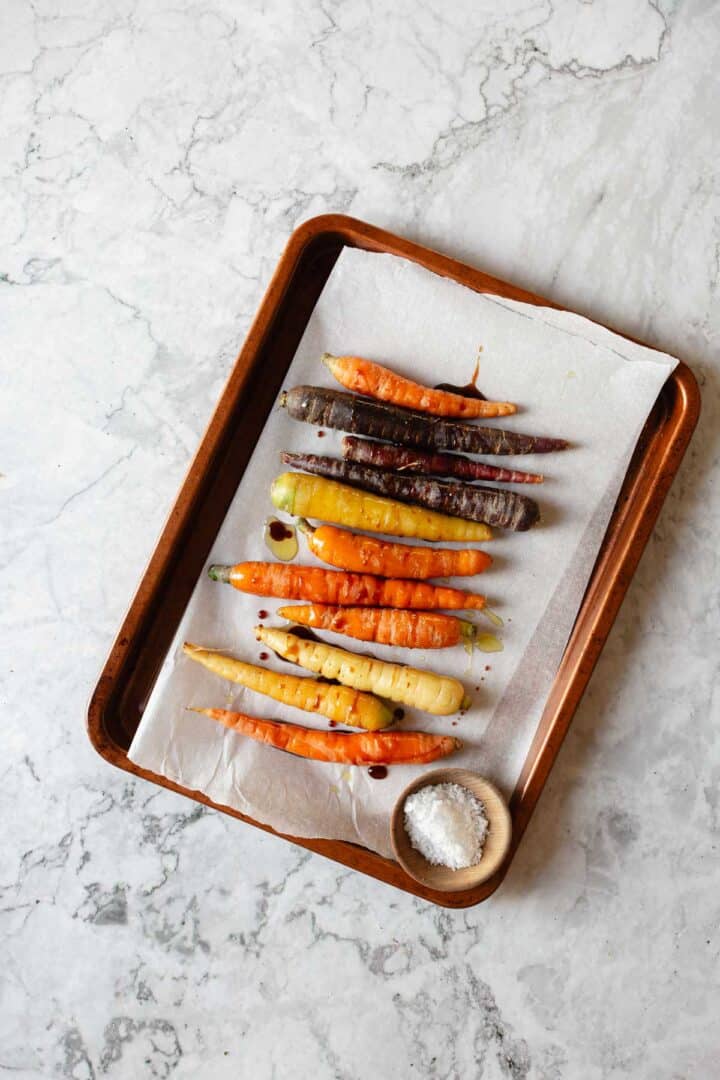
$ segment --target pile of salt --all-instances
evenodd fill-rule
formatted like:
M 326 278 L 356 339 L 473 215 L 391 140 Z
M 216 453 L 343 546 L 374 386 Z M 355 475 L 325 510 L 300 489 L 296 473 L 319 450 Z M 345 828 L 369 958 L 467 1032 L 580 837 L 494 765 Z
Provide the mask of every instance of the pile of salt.
M 488 827 L 484 804 L 468 789 L 452 782 L 425 786 L 407 798 L 404 805 L 404 825 L 411 843 L 431 864 L 459 869 L 475 865 L 480 861 Z

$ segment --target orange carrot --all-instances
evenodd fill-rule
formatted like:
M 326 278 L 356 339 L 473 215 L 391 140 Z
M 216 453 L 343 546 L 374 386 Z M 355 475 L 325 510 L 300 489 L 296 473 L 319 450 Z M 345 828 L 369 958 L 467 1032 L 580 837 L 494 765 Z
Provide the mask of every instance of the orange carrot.
M 349 356 L 337 357 L 325 352 L 321 359 L 339 383 L 351 391 L 399 406 L 413 409 L 439 416 L 469 418 L 506 416 L 517 412 L 515 404 L 468 397 L 446 390 L 429 388 L 401 376 L 391 370 L 376 363 L 359 357 Z
M 380 540 L 329 525 L 323 525 L 314 529 L 302 518 L 297 523 L 307 537 L 308 548 L 322 561 L 345 570 L 374 574 L 379 576 L 424 579 L 435 577 L 470 576 L 483 572 L 492 562 L 491 556 L 481 550 L 469 549 L 457 550 L 417 546 Z
M 233 585 L 238 590 L 256 595 L 307 600 L 316 603 L 420 609 L 483 609 L 486 605 L 486 598 L 481 595 L 457 589 L 432 585 L 428 583 L 401 579 L 385 579 L 369 575 L 330 570 L 315 567 L 263 562 L 246 562 L 232 566 L 212 565 L 208 572 L 212 579 Z
M 351 765 L 374 764 L 423 764 L 448 755 L 461 747 L 461 741 L 453 737 L 406 731 L 346 733 L 312 729 L 293 724 L 255 718 L 242 713 L 218 709 L 195 708 L 191 710 L 200 713 L 250 738 L 301 757 L 327 762 L 335 762 Z
M 280 607 L 278 611 L 280 617 L 299 624 L 327 630 L 346 635 L 359 640 L 410 648 L 434 649 L 448 647 L 464 642 L 472 642 L 477 635 L 477 628 L 471 623 L 453 616 L 431 611 L 398 610 L 389 608 L 343 607 L 319 604 Z

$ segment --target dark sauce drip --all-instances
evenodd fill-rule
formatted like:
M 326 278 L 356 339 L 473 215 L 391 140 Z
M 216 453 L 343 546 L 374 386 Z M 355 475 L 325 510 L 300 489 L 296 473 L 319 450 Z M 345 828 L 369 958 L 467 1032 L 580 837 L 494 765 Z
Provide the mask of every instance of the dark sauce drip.
M 297 637 L 306 640 L 317 642 L 321 642 L 321 640 L 310 627 L 298 624 L 294 624 L 289 627 L 287 632 L 291 633 Z
M 328 721 L 328 725 L 330 728 L 334 728 L 337 726 L 337 722 L 331 719 Z
M 405 715 L 405 710 L 399 707 L 394 709 L 393 714 L 393 718 L 394 722 L 399 722 L 403 720 Z
M 447 383 L 437 384 L 434 389 L 448 392 L 475 399 L 482 400 L 487 400 L 486 396 L 479 390 L 476 384 L 479 370 L 479 359 L 476 364 L 472 379 L 467 385 L 460 386 Z
M 322 438 L 325 437 L 325 431 L 321 430 L 320 430 L 316 433 L 318 438 Z
M 268 653 L 264 651 L 261 651 L 259 655 L 259 659 L 262 661 L 266 661 L 269 657 Z
M 487 400 L 486 396 L 472 383 L 462 386 L 446 383 L 436 384 L 434 388 L 438 390 L 460 395 L 464 397 L 482 400 Z
M 268 526 L 269 535 L 274 542 L 281 542 L 285 540 L 292 539 L 293 535 L 293 531 L 280 521 L 274 520 Z
M 260 609 L 258 612 L 258 618 L 262 620 L 266 620 L 269 616 L 269 612 L 268 611 L 264 609 Z
M 368 767 L 368 772 L 371 778 L 379 780 L 387 777 L 388 771 L 386 767 L 382 765 L 376 765 Z

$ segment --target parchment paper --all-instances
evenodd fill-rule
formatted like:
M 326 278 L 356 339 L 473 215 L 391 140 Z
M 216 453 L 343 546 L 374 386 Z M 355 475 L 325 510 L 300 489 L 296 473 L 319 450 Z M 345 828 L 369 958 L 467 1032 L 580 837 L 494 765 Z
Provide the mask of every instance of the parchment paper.
M 488 548 L 496 561 L 484 576 L 452 582 L 485 593 L 505 621 L 503 653 L 466 655 L 462 648 L 423 652 L 371 646 L 376 655 L 460 677 L 474 700 L 462 717 L 433 718 L 407 709 L 403 725 L 409 729 L 434 730 L 461 736 L 465 749 L 445 763 L 474 769 L 493 779 L 509 794 L 516 780 L 560 660 L 631 454 L 652 404 L 677 360 L 631 343 L 579 316 L 481 295 L 396 257 L 346 249 L 337 263 L 308 324 L 284 384 L 336 385 L 318 358 L 325 351 L 366 355 L 424 383 L 467 384 L 481 346 L 479 386 L 488 397 L 518 402 L 521 413 L 491 423 L 518 430 L 570 439 L 572 448 L 555 454 L 486 459 L 547 475 L 545 485 L 516 487 L 540 500 L 542 520 L 531 532 L 511 534 L 497 530 Z M 261 608 L 270 612 L 269 624 L 281 625 L 272 615 L 283 602 L 242 595 L 227 585 L 211 582 L 202 572 L 128 754 L 134 762 L 293 835 L 345 839 L 390 855 L 388 815 L 399 792 L 422 767 L 393 767 L 384 781 L 372 780 L 365 769 L 308 762 L 257 744 L 185 709 L 187 705 L 233 708 L 256 715 L 324 727 L 326 722 L 224 682 L 180 654 L 181 642 L 188 640 L 257 662 L 261 648 L 252 634 Z M 292 421 L 278 408 L 269 418 L 212 551 L 213 563 L 272 558 L 262 542 L 264 520 L 274 511 L 269 496 L 271 480 L 282 471 L 277 453 L 284 448 L 339 456 L 341 433 L 329 432 L 319 440 L 316 428 Z M 325 633 L 327 641 L 362 651 L 368 645 Z M 298 562 L 316 563 L 301 538 Z M 280 671 L 288 667 L 273 656 L 267 663 Z

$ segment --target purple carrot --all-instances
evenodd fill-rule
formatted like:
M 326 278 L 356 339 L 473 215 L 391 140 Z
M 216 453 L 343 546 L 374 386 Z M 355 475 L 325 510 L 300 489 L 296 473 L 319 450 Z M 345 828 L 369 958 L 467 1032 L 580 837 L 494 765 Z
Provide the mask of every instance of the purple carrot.
M 409 475 L 434 475 L 444 477 L 455 477 L 467 480 L 490 480 L 513 483 L 543 483 L 543 475 L 509 469 L 474 461 L 462 456 L 407 449 L 396 445 L 346 435 L 342 441 L 342 454 L 345 459 L 361 464 L 405 473 Z
M 427 450 L 446 450 L 477 454 L 519 454 L 546 453 L 567 448 L 567 440 L 529 435 L 436 417 L 352 394 L 313 386 L 299 386 L 281 394 L 280 403 L 294 419 L 325 427 Z

